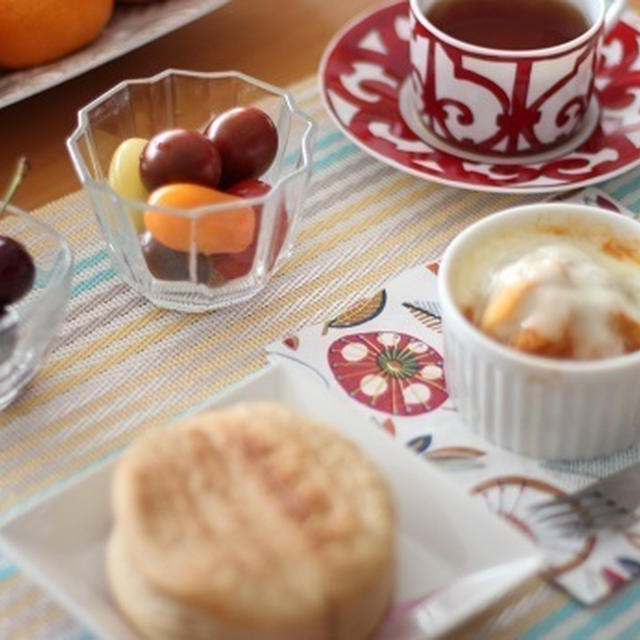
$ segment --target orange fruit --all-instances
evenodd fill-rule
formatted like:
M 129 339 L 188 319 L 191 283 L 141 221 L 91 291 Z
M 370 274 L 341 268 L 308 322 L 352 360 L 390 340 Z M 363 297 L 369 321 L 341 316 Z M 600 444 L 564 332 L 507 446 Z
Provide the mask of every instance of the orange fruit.
M 0 67 L 9 68 L 20 68 L 34 66 L 57 59 L 89 43 L 99 35 L 111 16 L 113 10 L 114 0 L 0 0 Z
M 242 202 L 242 198 L 199 185 L 187 183 L 171 183 L 158 188 L 151 193 L 148 200 L 148 205 L 188 210 L 214 205 L 226 204 L 234 208 L 204 215 L 194 220 L 183 216 L 147 209 L 144 214 L 144 224 L 158 242 L 169 248 L 179 251 L 188 252 L 193 244 L 198 253 L 209 255 L 219 253 L 238 253 L 246 250 L 253 240 L 256 226 L 255 213 L 252 206 L 236 206 Z

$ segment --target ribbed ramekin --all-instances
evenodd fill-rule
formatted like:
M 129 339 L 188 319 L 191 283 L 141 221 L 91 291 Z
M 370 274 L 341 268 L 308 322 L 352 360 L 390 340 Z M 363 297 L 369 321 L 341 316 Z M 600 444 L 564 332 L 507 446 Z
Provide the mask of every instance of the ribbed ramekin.
M 445 252 L 439 272 L 439 294 L 441 303 L 445 349 L 445 372 L 449 389 L 463 420 L 467 426 L 501 447 L 536 458 L 559 459 L 587 458 L 612 453 L 640 440 L 640 352 L 595 361 L 567 361 L 524 354 L 501 344 L 485 335 L 464 316 L 456 302 L 451 279 L 464 255 L 480 246 L 484 238 L 527 224 L 544 223 L 570 227 L 577 222 L 609 229 L 614 237 L 640 244 L 640 224 L 633 219 L 592 207 L 563 203 L 541 203 L 512 208 L 490 216 L 469 227 L 453 240 Z

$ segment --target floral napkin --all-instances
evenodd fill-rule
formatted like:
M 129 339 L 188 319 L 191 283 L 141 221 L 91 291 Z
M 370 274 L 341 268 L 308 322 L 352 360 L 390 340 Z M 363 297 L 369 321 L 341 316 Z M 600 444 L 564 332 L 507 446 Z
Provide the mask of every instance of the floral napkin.
M 309 327 L 267 347 L 271 360 L 286 360 L 292 366 L 303 366 L 315 372 L 318 382 L 338 395 L 345 396 L 377 426 L 450 475 L 490 510 L 501 516 L 533 538 L 545 552 L 549 576 L 583 604 L 595 604 L 640 574 L 640 525 L 623 533 L 603 532 L 587 539 L 566 538 L 532 516 L 529 509 L 531 504 L 580 487 L 596 476 L 603 475 L 640 458 L 640 449 L 635 447 L 615 456 L 588 461 L 552 464 L 514 454 L 498 448 L 467 429 L 460 420 L 448 396 L 443 377 L 442 341 L 437 285 L 438 263 L 433 263 L 409 269 L 390 281 L 383 290 L 323 324 Z M 633 215 L 601 191 L 590 187 L 562 199 L 612 209 L 624 215 Z

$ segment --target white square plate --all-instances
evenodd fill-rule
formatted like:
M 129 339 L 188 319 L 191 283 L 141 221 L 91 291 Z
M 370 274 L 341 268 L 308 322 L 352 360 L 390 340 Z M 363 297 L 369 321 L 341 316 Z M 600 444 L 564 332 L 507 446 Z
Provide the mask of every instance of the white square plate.
M 433 637 L 449 630 L 500 597 L 537 571 L 542 557 L 530 541 L 470 497 L 434 467 L 394 441 L 341 401 L 330 395 L 302 370 L 277 365 L 268 367 L 197 408 L 222 406 L 241 401 L 275 400 L 303 413 L 325 422 L 351 439 L 375 462 L 387 479 L 394 498 L 398 522 L 397 551 L 397 584 L 394 606 L 380 637 L 398 640 Z M 0 547 L 35 581 L 45 588 L 91 630 L 104 639 L 133 640 L 136 636 L 117 611 L 109 596 L 103 569 L 103 555 L 111 523 L 109 503 L 109 484 L 114 463 L 113 459 L 81 475 L 0 527 Z

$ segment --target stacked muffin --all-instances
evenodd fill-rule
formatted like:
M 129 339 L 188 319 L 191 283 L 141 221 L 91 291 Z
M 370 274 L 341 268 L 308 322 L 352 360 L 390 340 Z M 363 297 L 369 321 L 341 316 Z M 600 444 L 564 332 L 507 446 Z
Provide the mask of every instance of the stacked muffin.
M 356 640 L 368 637 L 384 614 L 391 595 L 393 572 L 393 513 L 390 495 L 376 468 L 351 443 L 324 427 L 275 404 L 254 404 L 200 414 L 172 428 L 152 431 L 124 455 L 115 474 L 112 497 L 115 523 L 107 552 L 107 571 L 114 598 L 125 615 L 145 637 L 157 639 L 310 640 Z

